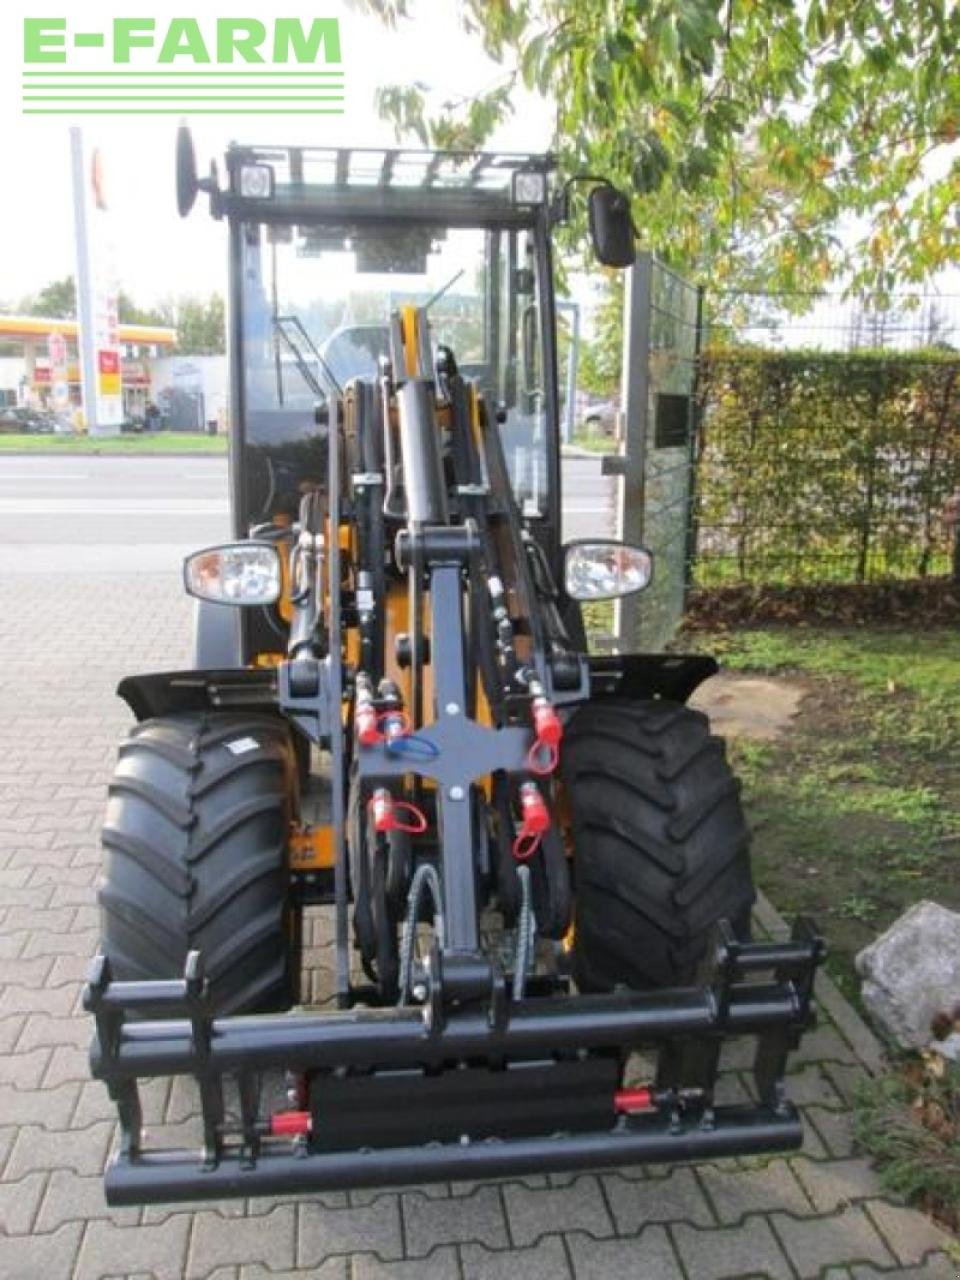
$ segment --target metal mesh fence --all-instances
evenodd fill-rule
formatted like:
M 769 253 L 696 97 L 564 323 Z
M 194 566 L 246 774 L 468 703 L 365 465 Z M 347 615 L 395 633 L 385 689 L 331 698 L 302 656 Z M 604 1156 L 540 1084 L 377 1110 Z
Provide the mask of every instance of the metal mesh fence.
M 709 312 L 705 345 L 759 346 L 766 349 L 785 350 L 807 349 L 836 352 L 873 351 L 896 352 L 923 349 L 960 350 L 960 294 L 913 291 L 896 291 L 880 300 L 833 292 L 808 292 L 754 293 L 746 291 L 708 292 Z

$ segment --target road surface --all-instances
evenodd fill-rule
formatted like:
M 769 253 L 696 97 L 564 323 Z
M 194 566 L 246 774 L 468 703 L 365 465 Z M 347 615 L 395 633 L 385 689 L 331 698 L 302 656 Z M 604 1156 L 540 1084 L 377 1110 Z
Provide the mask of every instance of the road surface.
M 0 456 L 0 572 L 160 572 L 176 566 L 186 552 L 230 537 L 226 458 L 219 457 L 19 456 Z M 598 459 L 568 458 L 563 461 L 566 487 L 565 536 L 609 535 L 612 530 L 613 483 L 601 475 Z

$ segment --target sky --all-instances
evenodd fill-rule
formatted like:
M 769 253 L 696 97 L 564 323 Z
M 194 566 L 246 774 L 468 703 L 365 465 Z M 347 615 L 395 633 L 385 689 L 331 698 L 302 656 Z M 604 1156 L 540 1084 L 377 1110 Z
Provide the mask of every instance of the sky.
M 285 0 L 272 13 L 301 20 L 306 27 L 315 16 L 340 18 L 346 86 L 345 114 L 341 117 L 195 117 L 191 120 L 200 167 L 221 156 L 229 141 L 327 145 L 394 146 L 392 128 L 378 118 L 373 101 L 378 86 L 422 80 L 433 88 L 436 101 L 468 96 L 496 84 L 505 71 L 483 55 L 478 40 L 464 31 L 459 21 L 459 0 L 412 0 L 414 17 L 393 31 L 344 0 L 316 0 L 309 9 L 301 0 Z M 225 228 L 207 216 L 202 199 L 189 219 L 181 221 L 175 209 L 174 146 L 177 117 L 84 117 L 88 142 L 98 145 L 104 157 L 119 280 L 123 290 L 142 306 L 182 294 L 208 295 L 226 288 Z M 48 282 L 74 272 L 73 206 L 67 118 L 31 118 L 20 113 L 23 16 L 36 16 L 36 6 L 21 0 L 4 0 L 0 7 L 0 135 L 4 168 L 0 196 L 0 308 L 10 307 Z M 500 129 L 490 145 L 506 150 L 539 151 L 549 146 L 553 103 L 519 89 L 513 115 Z M 45 6 L 44 12 L 66 14 L 72 29 L 107 29 L 113 17 L 154 17 L 161 31 L 170 17 L 165 9 L 135 0 L 70 0 L 69 4 Z M 228 6 L 224 0 L 193 0 L 187 11 L 205 24 L 226 13 L 265 16 L 262 0 L 248 7 Z M 590 310 L 594 297 L 586 280 L 572 280 L 575 296 Z M 936 282 L 943 292 L 960 292 L 960 271 L 953 271 Z M 857 229 L 853 223 L 840 233 L 852 237 Z
M 422 80 L 436 89 L 439 100 L 477 93 L 504 75 L 459 24 L 457 0 L 418 0 L 414 19 L 393 30 L 337 0 L 321 0 L 311 7 L 285 2 L 273 12 L 308 22 L 314 17 L 339 17 L 346 84 L 345 114 L 341 117 L 216 118 L 197 116 L 191 122 L 200 168 L 221 155 L 229 142 L 372 146 L 395 146 L 391 127 L 376 117 L 375 90 L 384 84 Z M 179 293 L 207 294 L 226 289 L 226 238 L 224 226 L 208 217 L 200 200 L 189 218 L 181 221 L 175 207 L 174 146 L 177 117 L 89 117 L 84 129 L 103 154 L 119 278 L 123 290 L 142 306 Z M 11 306 L 49 281 L 74 272 L 73 210 L 67 118 L 38 119 L 20 115 L 22 17 L 39 13 L 35 6 L 7 0 L 0 8 L 0 134 L 5 175 L 0 196 L 0 306 Z M 494 148 L 539 152 L 549 144 L 552 106 L 538 97 L 522 93 L 514 117 L 493 140 Z M 43 12 L 67 13 L 72 29 L 103 29 L 116 15 L 157 17 L 159 26 L 170 12 L 165 6 L 95 0 L 91 3 L 47 5 Z M 203 21 L 224 14 L 264 16 L 263 4 L 226 6 L 222 0 L 194 0 L 182 8 Z

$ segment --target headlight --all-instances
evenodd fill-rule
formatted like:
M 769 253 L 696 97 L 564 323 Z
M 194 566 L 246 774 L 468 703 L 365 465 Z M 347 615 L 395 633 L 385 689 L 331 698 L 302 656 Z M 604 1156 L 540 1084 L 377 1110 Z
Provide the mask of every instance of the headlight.
M 214 603 L 253 606 L 273 603 L 279 598 L 281 587 L 281 564 L 277 549 L 273 544 L 247 541 L 204 549 L 187 557 L 184 562 L 184 583 L 188 594 Z
M 574 599 L 585 601 L 599 600 L 623 596 L 642 590 L 649 584 L 652 576 L 652 557 L 646 549 L 612 541 L 586 541 L 569 543 L 565 549 L 565 586 L 567 595 Z
M 240 195 L 246 198 L 257 199 L 269 199 L 274 194 L 274 180 L 272 168 L 268 165 L 261 165 L 245 164 L 240 167 Z

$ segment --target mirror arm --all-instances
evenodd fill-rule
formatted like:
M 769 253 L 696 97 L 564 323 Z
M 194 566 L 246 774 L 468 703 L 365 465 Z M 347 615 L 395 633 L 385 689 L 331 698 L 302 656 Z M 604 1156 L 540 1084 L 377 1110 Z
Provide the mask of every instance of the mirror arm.
M 550 224 L 555 225 L 568 222 L 570 214 L 570 192 L 574 184 L 582 182 L 588 182 L 613 188 L 613 183 L 606 177 L 585 172 L 575 174 L 566 180 L 556 193 L 550 207 Z

